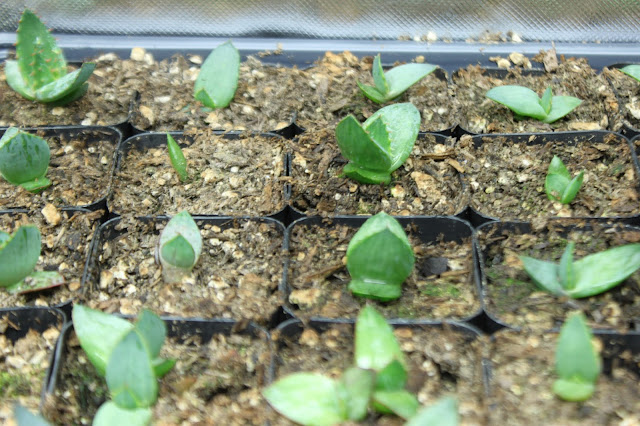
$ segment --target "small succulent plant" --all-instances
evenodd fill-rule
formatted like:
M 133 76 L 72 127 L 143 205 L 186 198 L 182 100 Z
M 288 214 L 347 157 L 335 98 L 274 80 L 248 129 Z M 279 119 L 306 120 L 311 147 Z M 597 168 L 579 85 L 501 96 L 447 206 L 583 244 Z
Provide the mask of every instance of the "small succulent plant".
M 46 141 L 38 136 L 20 130 L 14 127 L 9 127 L 0 140 L 0 172 L 5 180 L 15 185 L 19 185 L 28 191 L 36 193 L 41 191 L 51 185 L 51 181 L 45 176 L 48 169 L 50 158 L 50 150 Z
M 339 122 L 335 131 L 338 145 L 343 156 L 350 161 L 343 169 L 343 174 L 362 183 L 387 184 L 391 181 L 391 173 L 400 167 L 410 155 L 418 135 L 420 123 L 420 113 L 410 102 L 390 105 L 379 110 L 370 117 L 361 125 L 353 115 L 349 115 Z
M 175 282 L 179 281 L 190 272 L 197 262 L 202 250 L 202 238 L 196 223 L 187 211 L 182 211 L 174 216 L 167 224 L 161 233 L 159 240 L 158 251 L 158 255 L 159 261 L 162 266 L 162 272 L 165 282 Z
M 211 52 L 202 65 L 194 87 L 194 97 L 207 107 L 214 109 L 227 107 L 234 97 L 238 83 L 240 60 L 240 54 L 230 41 L 228 41 L 218 46 Z
M 525 87 L 512 85 L 505 85 L 492 88 L 486 93 L 486 97 L 507 107 L 513 111 L 517 118 L 530 117 L 545 123 L 552 123 L 564 117 L 580 105 L 582 101 L 580 99 L 570 96 L 553 96 L 551 86 L 547 87 L 542 97 L 538 97 L 537 93 L 530 89 Z
M 374 59 L 372 71 L 374 86 L 366 85 L 358 82 L 358 85 L 366 97 L 377 103 L 384 103 L 393 100 L 402 94 L 410 87 L 434 71 L 438 67 L 430 64 L 422 64 L 414 63 L 401 65 L 393 68 L 385 73 L 382 67 L 379 53 Z
M 396 299 L 401 296 L 401 286 L 413 269 L 415 260 L 413 251 L 409 241 L 402 227 L 397 220 L 384 212 L 380 212 L 366 221 L 352 238 L 347 248 L 347 268 L 352 278 L 348 289 L 358 296 L 385 301 Z
M 558 201 L 564 204 L 569 204 L 575 197 L 583 184 L 584 171 L 580 171 L 573 179 L 565 165 L 560 158 L 554 155 L 554 156 L 549 166 L 547 175 L 545 181 L 545 191 L 549 199 L 553 201 Z
M 27 99 L 44 103 L 54 103 L 58 105 L 63 105 L 78 99 L 84 95 L 88 89 L 87 81 L 95 68 L 95 63 L 85 63 L 78 69 L 70 73 L 67 72 L 67 64 L 62 52 L 54 38 L 46 27 L 32 11 L 25 9 L 18 25 L 16 48 L 16 60 L 7 60 L 5 64 L 5 73 L 7 82 L 11 88 Z

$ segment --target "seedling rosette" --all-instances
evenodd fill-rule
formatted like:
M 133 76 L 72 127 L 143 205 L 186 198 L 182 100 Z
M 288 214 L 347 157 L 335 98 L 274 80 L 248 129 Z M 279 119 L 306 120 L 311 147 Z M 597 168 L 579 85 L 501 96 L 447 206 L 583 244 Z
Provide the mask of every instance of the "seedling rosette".
M 507 107 L 513 111 L 517 119 L 525 117 L 530 117 L 545 123 L 552 123 L 564 117 L 580 105 L 582 101 L 580 99 L 570 96 L 554 96 L 550 85 L 545 91 L 542 97 L 538 97 L 537 93 L 530 89 L 525 87 L 512 85 L 505 85 L 492 88 L 486 93 L 486 97 Z

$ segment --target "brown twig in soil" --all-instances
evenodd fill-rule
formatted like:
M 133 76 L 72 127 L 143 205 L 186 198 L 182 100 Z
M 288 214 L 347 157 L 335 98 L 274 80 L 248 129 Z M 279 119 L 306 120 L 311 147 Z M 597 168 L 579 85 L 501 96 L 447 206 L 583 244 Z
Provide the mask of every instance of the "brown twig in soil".
M 315 279 L 320 278 L 326 278 L 344 267 L 341 261 L 340 263 L 332 265 L 315 272 L 310 273 L 299 278 L 302 283 L 305 284 Z

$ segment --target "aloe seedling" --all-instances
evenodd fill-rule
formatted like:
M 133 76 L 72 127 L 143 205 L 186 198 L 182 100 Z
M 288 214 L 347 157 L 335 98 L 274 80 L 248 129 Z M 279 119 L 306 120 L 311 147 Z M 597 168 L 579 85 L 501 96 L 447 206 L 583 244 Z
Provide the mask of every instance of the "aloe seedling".
M 388 184 L 391 179 L 391 173 L 400 167 L 411 153 L 418 134 L 420 123 L 420 113 L 411 103 L 402 103 L 388 106 L 379 110 L 370 117 L 361 125 L 353 115 L 346 116 L 336 127 L 336 138 L 342 155 L 350 161 L 343 169 L 343 174 L 360 182 L 377 184 L 382 183 Z
M 80 69 L 67 74 L 67 64 L 61 50 L 55 40 L 46 27 L 32 11 L 25 9 L 18 25 L 16 49 L 16 60 L 6 60 L 5 69 L 6 80 L 10 87 L 28 100 L 33 100 L 44 103 L 66 104 L 82 97 L 88 89 L 87 81 L 95 68 L 95 63 L 83 63 Z
M 640 65 L 634 64 L 623 67 L 619 69 L 621 70 L 620 71 L 639 81 L 640 81 Z
M 51 185 L 51 181 L 45 176 L 49 166 L 50 154 L 49 146 L 45 140 L 35 135 L 20 130 L 14 127 L 9 127 L 0 140 L 0 172 L 5 180 L 15 185 L 21 186 L 28 191 L 36 193 L 41 191 Z
M 179 145 L 171 135 L 167 133 L 167 146 L 170 159 L 172 165 L 179 177 L 180 181 L 185 182 L 188 178 L 187 167 L 187 163 L 183 153 Z
M 107 425 L 111 424 L 144 425 L 149 424 L 151 417 L 151 406 L 156 402 L 158 390 L 157 378 L 162 377 L 174 366 L 175 360 L 165 360 L 158 357 L 166 336 L 166 327 L 163 321 L 149 310 L 143 310 L 134 325 L 124 319 L 76 304 L 73 308 L 72 315 L 74 328 L 81 346 L 101 377 L 105 377 L 111 398 L 98 410 L 93 425 Z
M 406 365 L 403 354 L 391 328 L 384 318 L 373 307 L 367 306 L 361 310 L 356 323 L 355 352 L 355 366 L 346 369 L 338 380 L 318 374 L 301 372 L 286 376 L 278 380 L 264 390 L 263 394 L 274 409 L 289 419 L 304 425 L 330 425 L 348 421 L 359 421 L 364 419 L 370 409 L 385 413 L 393 413 L 409 421 L 408 425 L 424 424 L 423 419 L 431 419 L 435 415 L 441 415 L 443 419 L 457 419 L 457 409 L 455 402 L 445 401 L 432 407 L 435 413 L 425 409 L 419 409 L 419 404 L 415 396 L 404 389 L 407 381 Z M 442 423 L 453 425 L 458 423 Z
M 202 251 L 202 238 L 196 223 L 187 211 L 182 211 L 174 216 L 167 224 L 160 235 L 158 250 L 158 257 L 162 267 L 162 271 L 165 282 L 176 282 L 189 273 L 196 263 Z
M 576 196 L 583 182 L 584 171 L 580 171 L 579 174 L 572 179 L 570 174 L 565 165 L 560 158 L 554 155 L 554 156 L 549 166 L 547 175 L 545 181 L 545 191 L 549 199 L 553 201 L 558 201 L 564 204 L 569 204 Z
M 533 90 L 525 87 L 512 85 L 494 87 L 486 93 L 486 97 L 507 107 L 515 113 L 517 118 L 530 117 L 545 123 L 552 123 L 567 115 L 581 104 L 581 100 L 571 96 L 553 96 L 551 86 L 547 87 L 541 99 Z
M 56 271 L 33 271 L 36 265 L 41 252 L 41 235 L 36 225 L 25 225 L 18 228 L 12 235 L 0 230 L 0 287 L 6 288 L 9 292 L 22 294 L 42 290 L 61 285 L 65 279 Z
M 555 360 L 556 371 L 558 378 L 553 385 L 553 392 L 564 400 L 577 402 L 586 400 L 591 397 L 595 390 L 595 385 L 601 369 L 601 364 L 599 356 L 592 342 L 592 335 L 583 314 L 572 314 L 565 322 L 561 329 L 556 349 Z
M 200 72 L 195 82 L 194 91 L 194 95 L 195 99 L 201 102 L 206 106 L 214 109 L 227 107 L 233 98 L 237 89 L 240 63 L 240 54 L 229 40 L 215 48 L 209 55 L 202 65 Z
M 393 68 L 385 73 L 381 64 L 380 53 L 374 59 L 372 73 L 375 86 L 366 85 L 358 82 L 358 85 L 366 97 L 377 103 L 384 103 L 396 98 L 406 91 L 411 86 L 419 81 L 435 70 L 437 66 L 429 64 L 422 64 L 414 63 L 402 65 Z
M 401 286 L 413 269 L 415 260 L 413 251 L 409 241 L 402 227 L 398 221 L 384 212 L 381 212 L 367 220 L 352 238 L 347 248 L 347 267 L 352 279 L 349 285 L 349 290 L 359 296 L 385 301 L 396 299 L 401 296 Z
M 574 242 L 569 242 L 558 264 L 525 256 L 520 256 L 524 269 L 538 286 L 547 291 L 556 295 L 564 295 L 574 298 L 588 297 L 602 293 L 614 287 L 623 281 L 640 268 L 640 243 L 628 244 L 586 256 L 579 260 L 573 261 Z

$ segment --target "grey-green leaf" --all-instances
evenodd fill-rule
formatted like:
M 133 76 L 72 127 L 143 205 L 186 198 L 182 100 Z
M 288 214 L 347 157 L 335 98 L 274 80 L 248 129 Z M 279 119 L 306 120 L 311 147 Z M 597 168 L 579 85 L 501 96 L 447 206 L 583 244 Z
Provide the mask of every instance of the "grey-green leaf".
M 14 413 L 13 411 L 14 418 L 18 426 L 51 426 L 40 414 L 35 414 L 33 413 L 23 406 L 17 403 L 14 406 Z
M 584 171 L 580 171 L 578 175 L 573 178 L 567 185 L 563 194 L 561 198 L 561 203 L 566 204 L 570 203 L 576 196 L 582 185 L 584 177 Z
M 35 90 L 28 86 L 27 82 L 24 79 L 19 68 L 17 61 L 11 60 L 5 60 L 5 72 L 6 80 L 8 84 L 13 90 L 17 92 L 26 99 L 31 100 L 31 101 L 35 100 Z
M 639 81 L 640 81 L 640 65 L 634 64 L 630 65 L 628 65 L 622 68 L 620 68 L 620 71 L 626 74 Z
M 390 90 L 390 86 L 387 82 L 383 68 L 381 62 L 380 54 L 375 56 L 372 67 L 372 74 L 374 82 L 375 88 L 384 96 L 386 96 Z
M 161 248 L 161 257 L 164 261 L 172 266 L 182 269 L 189 270 L 195 263 L 196 258 L 194 249 L 186 238 L 181 235 L 176 235 L 174 238 L 164 243 Z
M 386 367 L 379 371 L 376 377 L 375 389 L 378 391 L 390 391 L 401 390 L 406 384 L 408 377 L 406 369 L 400 361 L 394 358 Z
M 9 127 L 0 140 L 0 172 L 6 180 L 15 185 L 19 185 L 35 181 L 45 175 L 49 166 L 50 152 L 47 142 L 41 137 L 20 130 L 14 127 Z
M 150 407 L 157 400 L 158 385 L 151 361 L 150 352 L 143 337 L 135 329 L 129 331 L 118 343 L 113 350 L 108 361 L 106 371 L 106 380 L 113 401 L 122 408 L 130 409 Z
M 378 391 L 374 392 L 373 397 L 374 402 L 381 405 L 404 419 L 409 419 L 415 415 L 418 409 L 419 403 L 416 397 L 411 393 L 405 390 L 398 390 L 394 391 Z
M 567 294 L 566 293 L 559 280 L 558 265 L 553 262 L 545 261 L 525 256 L 519 256 L 519 257 L 523 264 L 524 269 L 534 282 L 538 286 L 547 291 L 558 296 Z
M 35 96 L 36 100 L 45 103 L 54 102 L 66 97 L 82 87 L 92 74 L 95 68 L 95 63 L 83 63 L 80 69 L 74 71 L 49 83 L 46 85 L 39 88 L 35 91 Z
M 460 417 L 458 411 L 458 405 L 456 399 L 449 397 L 444 397 L 434 404 L 430 406 L 426 406 L 419 409 L 415 415 L 409 419 L 405 426 L 458 426 L 460 422 Z
M 349 420 L 353 420 L 357 421 L 361 420 L 366 416 L 369 404 L 374 388 L 374 373 L 369 370 L 364 370 L 357 367 L 352 367 L 345 370 L 338 384 L 341 391 L 341 398 L 346 411 L 346 416 Z
M 593 391 L 595 383 L 600 373 L 601 365 L 599 357 L 592 343 L 592 334 L 582 314 L 572 314 L 565 322 L 560 332 L 557 345 L 555 358 L 556 370 L 559 380 L 554 385 L 554 392 L 564 399 L 572 401 L 580 401 L 589 398 Z
M 177 281 L 183 276 L 189 273 L 199 258 L 202 250 L 202 238 L 197 225 L 191 215 L 186 211 L 182 211 L 174 216 L 167 224 L 160 235 L 159 242 L 159 255 L 163 270 L 163 276 L 166 282 L 172 282 Z
M 0 245 L 0 287 L 9 287 L 18 284 L 32 272 L 37 263 L 41 250 L 41 235 L 36 225 L 23 225 L 14 232 L 10 238 L 3 237 L 3 241 Z
M 24 294 L 36 292 L 60 286 L 65 282 L 64 277 L 57 271 L 32 271 L 30 274 L 17 284 L 7 287 L 7 290 L 11 293 L 20 294 Z
M 185 182 L 188 178 L 187 167 L 187 163 L 184 155 L 180 147 L 173 137 L 167 132 L 167 144 L 170 161 L 174 169 L 179 177 L 180 181 Z
M 119 407 L 114 401 L 107 401 L 102 404 L 96 413 L 93 420 L 92 426 L 111 426 L 115 425 L 138 426 L 146 426 L 151 424 L 152 412 L 150 408 L 127 409 Z
M 375 171 L 382 171 L 386 172 L 390 167 L 392 163 L 390 152 L 373 139 L 369 134 L 351 114 L 339 122 L 336 128 L 336 139 L 341 152 L 344 157 L 358 165 L 366 165 L 366 168 Z
M 136 321 L 135 328 L 144 339 L 150 352 L 151 358 L 155 358 L 158 357 L 166 336 L 166 326 L 163 320 L 154 313 L 148 309 L 143 309 Z
M 404 356 L 390 326 L 382 315 L 377 312 L 373 307 L 367 305 L 361 309 L 356 322 L 355 334 L 354 361 L 357 366 L 364 369 L 371 369 L 375 371 L 381 371 L 395 359 L 404 364 Z
M 544 109 L 540 104 L 538 95 L 530 89 L 524 87 L 511 85 L 506 85 L 497 87 L 490 89 L 485 96 L 507 107 L 519 115 L 531 117 L 542 121 L 548 116 Z
M 421 80 L 437 69 L 437 66 L 429 64 L 425 64 L 411 63 L 394 67 L 385 74 L 389 86 L 388 101 L 402 94 L 414 84 Z
M 74 329 L 79 341 L 89 360 L 96 368 L 101 377 L 105 375 L 107 363 L 113 350 L 118 343 L 134 326 L 129 322 L 121 318 L 96 310 L 89 308 L 79 304 L 74 304 L 72 314 Z
M 546 118 L 545 117 L 542 121 L 546 123 L 552 123 L 562 118 L 570 113 L 582 103 L 582 100 L 575 97 L 569 96 L 553 96 L 552 101 L 552 105 L 551 109 Z
M 296 373 L 281 378 L 263 390 L 262 394 L 275 410 L 289 419 L 304 425 L 316 426 L 333 425 L 347 420 L 346 412 L 342 406 L 338 397 L 339 393 L 335 381 L 322 375 L 310 373 Z
M 547 115 L 550 113 L 552 105 L 552 89 L 550 85 L 545 91 L 539 101 L 543 109 Z
M 220 45 L 213 50 L 202 65 L 200 72 L 196 80 L 194 88 L 194 97 L 205 105 L 211 108 L 223 108 L 229 105 L 233 98 L 237 88 L 240 63 L 240 54 L 230 41 Z

